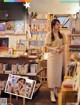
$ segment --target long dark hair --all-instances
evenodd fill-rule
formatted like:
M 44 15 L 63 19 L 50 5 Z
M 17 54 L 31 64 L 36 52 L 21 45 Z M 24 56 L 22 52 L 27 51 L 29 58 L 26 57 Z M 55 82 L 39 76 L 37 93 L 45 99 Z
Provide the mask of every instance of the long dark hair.
M 23 81 L 25 85 L 26 80 L 23 78 L 19 78 L 17 81 L 17 83 L 22 80 L 23 80 Z
M 57 19 L 53 19 L 51 22 L 51 40 L 54 41 L 55 39 L 53 31 L 53 27 L 55 26 L 56 22 L 60 23 L 61 22 Z M 59 30 L 58 35 L 60 39 L 64 37 L 62 35 Z

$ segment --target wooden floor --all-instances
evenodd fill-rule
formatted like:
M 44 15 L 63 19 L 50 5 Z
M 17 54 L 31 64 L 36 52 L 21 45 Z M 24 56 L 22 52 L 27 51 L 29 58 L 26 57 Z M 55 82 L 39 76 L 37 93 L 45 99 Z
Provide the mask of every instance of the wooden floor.
M 46 84 L 42 85 L 38 93 L 34 96 L 32 100 L 26 100 L 26 105 L 58 105 L 56 101 L 56 103 L 52 103 L 50 100 L 50 94 L 49 89 L 48 89 Z M 12 102 L 13 100 L 13 105 L 22 105 L 22 98 L 19 98 L 17 102 L 16 103 L 15 98 L 13 98 Z M 3 95 L 2 94 L 2 96 L 3 96 Z

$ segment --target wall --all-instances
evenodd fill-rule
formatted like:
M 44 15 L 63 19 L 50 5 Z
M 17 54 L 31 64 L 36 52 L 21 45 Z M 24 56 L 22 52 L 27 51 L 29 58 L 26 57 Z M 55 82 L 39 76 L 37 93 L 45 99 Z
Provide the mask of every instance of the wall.
M 4 16 L 7 12 L 9 15 L 5 20 L 19 20 L 24 19 L 25 11 L 25 6 L 24 8 L 23 3 L 0 3 L 0 13 L 2 10 L 2 14 L 0 14 L 0 18 L 1 16 L 4 17 L 3 14 Z M 4 11 L 5 10 L 7 11 Z M 27 10 L 26 9 L 26 11 L 27 11 Z
M 23 3 L 11 3 L 7 2 L 9 3 L 0 2 L 0 22 L 7 21 L 13 20 L 11 21 L 20 20 L 24 20 L 25 18 L 25 14 L 27 11 L 23 5 Z M 10 35 L 6 34 L 8 35 L 0 35 L 0 37 L 4 37 L 2 38 L 6 37 L 9 38 L 9 46 L 10 48 L 10 44 L 13 39 L 14 39 L 16 43 L 18 39 L 26 39 L 26 35 L 13 35 L 15 34 Z M 6 14 L 8 13 L 9 16 L 6 18 L 5 15 Z M 15 42 L 14 44 L 16 44 Z M 2 13 L 2 14 L 1 15 L 1 13 Z
M 61 3 L 60 0 L 31 0 L 31 2 L 29 10 L 29 11 L 33 12 L 32 11 L 34 12 L 43 13 L 47 12 L 45 13 L 59 14 L 72 14 L 76 13 L 76 12 L 79 7 L 79 3 L 74 2 L 76 3 Z M 74 1 L 76 0 L 72 0 Z

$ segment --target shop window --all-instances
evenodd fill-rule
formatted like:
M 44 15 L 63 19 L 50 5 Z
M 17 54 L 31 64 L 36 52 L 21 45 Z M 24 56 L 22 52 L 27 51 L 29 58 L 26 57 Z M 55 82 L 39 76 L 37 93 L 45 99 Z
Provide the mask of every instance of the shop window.
M 68 28 L 69 24 L 69 17 L 67 16 L 57 16 L 57 18 L 60 22 L 62 26 L 62 28 Z

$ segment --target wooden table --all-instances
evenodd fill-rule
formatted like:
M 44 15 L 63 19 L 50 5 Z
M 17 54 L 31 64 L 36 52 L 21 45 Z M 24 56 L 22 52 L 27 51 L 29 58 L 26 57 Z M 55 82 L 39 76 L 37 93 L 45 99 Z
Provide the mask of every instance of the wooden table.
M 76 103 L 77 101 L 77 91 L 73 91 L 73 89 L 71 88 L 64 88 L 62 85 L 60 93 L 58 95 L 58 105 L 66 105 L 67 101 L 69 103 L 73 103 L 71 102 Z

